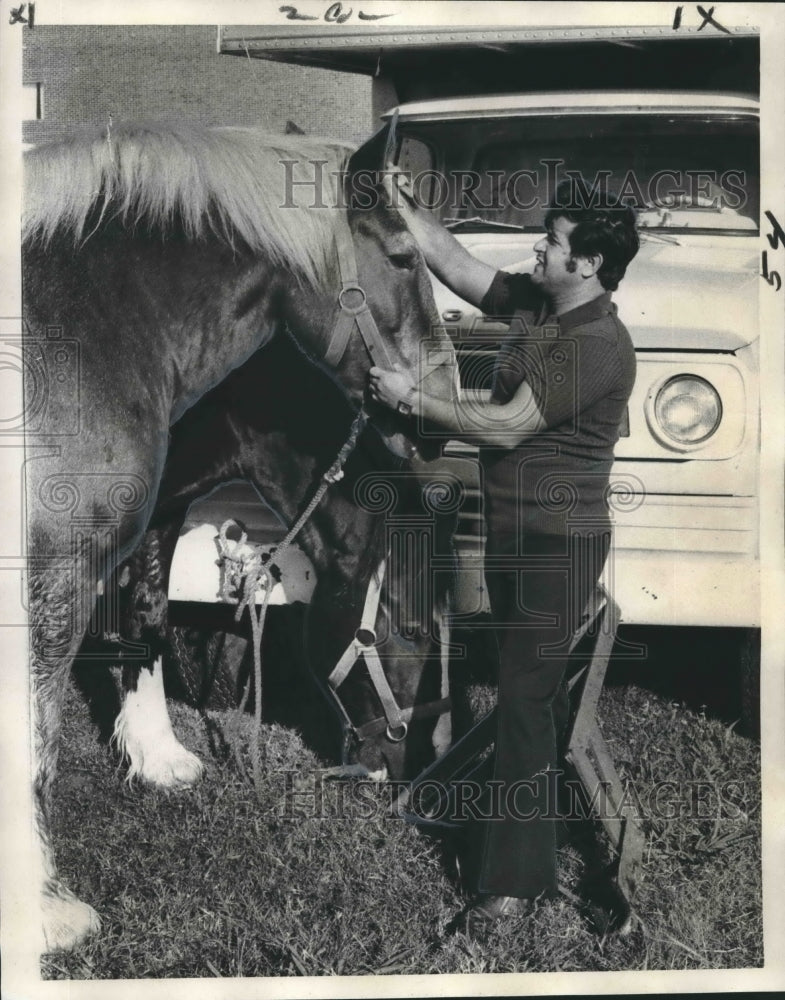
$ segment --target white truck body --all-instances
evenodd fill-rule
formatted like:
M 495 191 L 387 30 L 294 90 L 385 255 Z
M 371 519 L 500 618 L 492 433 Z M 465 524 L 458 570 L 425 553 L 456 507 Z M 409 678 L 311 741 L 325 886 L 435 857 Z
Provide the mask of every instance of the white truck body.
M 736 154 L 723 145 L 722 154 L 739 159 L 746 189 L 737 198 L 710 180 L 728 172 L 708 153 L 699 173 L 717 197 L 688 197 L 668 212 L 656 205 L 638 210 L 642 245 L 613 299 L 637 349 L 638 373 L 612 475 L 620 500 L 614 504 L 615 544 L 607 579 L 622 609 L 623 621 L 645 624 L 758 626 L 759 616 L 757 487 L 759 434 L 757 177 L 748 176 L 757 161 L 754 148 Z M 416 102 L 397 108 L 401 166 L 429 182 L 428 172 L 450 181 L 431 186 L 431 202 L 473 255 L 497 268 L 525 272 L 534 270 L 534 244 L 540 237 L 544 204 L 528 209 L 541 191 L 548 147 L 537 148 L 537 122 L 544 122 L 556 150 L 590 121 L 597 122 L 592 160 L 624 183 L 626 159 L 615 138 L 629 124 L 635 135 L 652 121 L 651 157 L 659 164 L 655 142 L 677 124 L 690 165 L 700 162 L 700 145 L 737 126 L 740 142 L 757 143 L 757 102 L 747 97 L 720 94 L 607 92 L 526 94 Z M 658 394 L 688 377 L 712 388 L 719 412 L 716 427 L 693 442 L 676 441 L 658 421 Z M 452 331 L 460 352 L 487 349 L 503 330 L 435 280 L 434 289 L 440 316 Z M 460 187 L 470 175 L 510 169 L 506 160 L 521 145 L 528 148 L 521 166 L 540 174 L 518 198 L 527 208 L 516 213 L 503 196 L 493 205 L 488 189 L 461 198 Z M 642 170 L 637 186 L 648 187 L 646 156 L 631 148 L 628 161 Z M 671 188 L 686 179 L 685 164 L 672 160 Z M 517 215 L 523 218 L 525 231 L 510 231 Z M 607 136 L 613 139 L 607 157 L 600 148 Z M 664 184 L 662 199 L 678 199 Z M 685 394 L 681 405 L 701 405 Z

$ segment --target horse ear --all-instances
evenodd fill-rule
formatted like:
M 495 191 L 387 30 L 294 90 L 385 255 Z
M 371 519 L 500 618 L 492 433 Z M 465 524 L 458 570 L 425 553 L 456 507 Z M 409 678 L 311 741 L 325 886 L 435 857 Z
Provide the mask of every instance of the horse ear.
M 384 171 L 391 165 L 396 151 L 397 137 L 397 124 L 398 114 L 397 109 L 391 119 L 369 139 L 355 151 L 348 163 L 348 171 L 350 175 L 360 171 Z
M 383 203 L 389 203 L 384 187 L 380 182 L 383 173 L 393 165 L 397 142 L 397 121 L 398 115 L 397 110 L 391 119 L 355 152 L 348 161 L 346 175 L 349 205 L 354 208 L 366 208 L 377 203 L 376 198 L 381 194 Z M 372 189 L 377 192 L 376 196 L 371 194 Z
M 397 129 L 399 112 L 396 108 L 392 117 L 388 123 L 388 128 L 385 147 L 382 159 L 381 169 L 386 170 L 393 166 L 398 144 Z

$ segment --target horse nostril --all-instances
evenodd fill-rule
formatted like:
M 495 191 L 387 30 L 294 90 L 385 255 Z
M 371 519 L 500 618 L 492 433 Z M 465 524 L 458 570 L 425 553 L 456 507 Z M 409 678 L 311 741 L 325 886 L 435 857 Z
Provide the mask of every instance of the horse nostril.
M 442 443 L 439 441 L 426 439 L 419 442 L 416 450 L 419 457 L 426 462 L 435 460 L 441 456 L 442 448 Z

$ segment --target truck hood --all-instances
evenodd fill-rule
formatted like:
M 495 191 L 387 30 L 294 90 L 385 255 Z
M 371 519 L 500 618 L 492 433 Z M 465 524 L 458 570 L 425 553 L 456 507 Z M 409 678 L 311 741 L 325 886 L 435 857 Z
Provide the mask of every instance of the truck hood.
M 644 234 L 640 250 L 613 297 L 622 320 L 627 327 L 637 349 L 737 351 L 758 338 L 758 246 L 755 237 L 680 235 L 677 244 L 662 241 L 652 234 Z M 511 271 L 532 272 L 535 262 L 533 246 L 540 236 L 481 233 L 461 236 L 460 240 L 471 253 L 495 267 Z M 454 295 L 437 281 L 433 283 L 439 313 L 461 310 L 461 326 L 466 327 L 480 312 Z
M 756 241 L 730 237 L 728 247 L 713 239 L 679 237 L 680 246 L 657 242 L 650 237 L 643 245 L 614 296 L 620 315 L 638 348 L 719 350 L 736 351 L 758 338 L 758 258 Z

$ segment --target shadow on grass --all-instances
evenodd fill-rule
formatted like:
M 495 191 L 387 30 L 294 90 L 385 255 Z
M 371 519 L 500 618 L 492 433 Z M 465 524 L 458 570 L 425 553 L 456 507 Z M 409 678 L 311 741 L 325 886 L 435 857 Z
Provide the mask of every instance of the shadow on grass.
M 756 630 L 730 628 L 666 627 L 621 625 L 604 684 L 609 688 L 633 685 L 727 724 L 738 722 L 738 731 L 744 735 L 757 736 L 759 653 Z M 484 627 L 490 620 L 477 618 L 483 627 L 455 629 L 454 641 L 463 645 L 464 653 L 457 664 L 461 685 L 495 683 L 495 648 L 492 630 Z M 457 690 L 454 718 L 456 731 L 463 732 L 471 722 L 471 712 Z M 643 655 L 635 655 L 635 647 L 643 647 Z
M 618 637 L 624 644 L 640 644 L 646 647 L 646 655 L 639 659 L 626 659 L 616 656 L 620 651 L 617 644 L 606 677 L 605 686 L 609 688 L 634 685 L 726 724 L 739 723 L 738 730 L 745 735 L 756 735 L 754 717 L 757 713 L 757 706 L 748 709 L 743 703 L 745 684 L 756 684 L 756 678 L 749 675 L 760 667 L 750 659 L 756 655 L 751 650 L 752 635 L 749 630 L 733 628 L 714 628 L 621 626 Z

